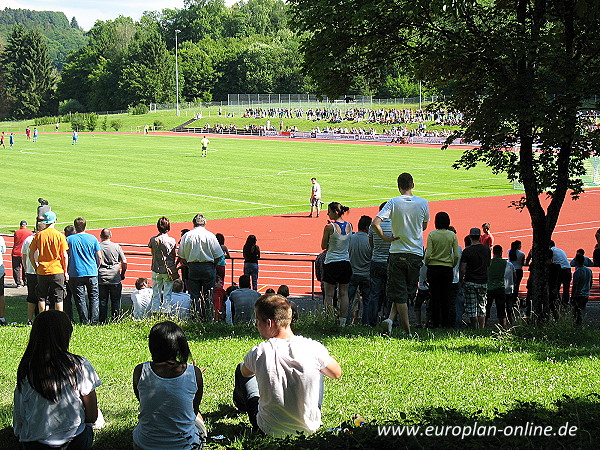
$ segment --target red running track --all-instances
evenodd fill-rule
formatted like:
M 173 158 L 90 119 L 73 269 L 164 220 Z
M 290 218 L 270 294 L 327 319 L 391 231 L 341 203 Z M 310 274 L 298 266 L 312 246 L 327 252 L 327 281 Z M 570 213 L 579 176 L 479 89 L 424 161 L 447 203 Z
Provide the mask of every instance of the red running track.
M 268 262 L 266 252 L 319 253 L 322 231 L 328 219 L 323 211 L 320 218 L 309 218 L 302 214 L 295 214 L 212 220 L 208 217 L 207 230 L 224 234 L 228 248 L 232 250 L 241 250 L 248 234 L 256 234 L 264 259 L 260 262 L 259 286 L 262 291 L 268 287 L 276 288 L 281 284 L 288 284 L 293 294 L 306 294 L 310 292 L 311 263 L 313 256 L 298 256 L 299 262 L 280 263 Z M 526 254 L 532 243 L 531 223 L 527 211 L 520 211 L 510 206 L 511 201 L 519 200 L 520 194 L 504 196 L 430 202 L 430 212 L 432 220 L 425 235 L 433 228 L 433 218 L 438 211 L 449 212 L 453 226 L 457 229 L 460 243 L 471 227 L 480 227 L 483 222 L 490 222 L 495 243 L 502 245 L 506 252 L 514 240 L 521 240 Z M 600 226 L 600 189 L 589 189 L 576 201 L 566 200 L 553 236 L 558 247 L 564 249 L 571 258 L 578 248 L 583 248 L 590 257 L 595 243 L 594 234 Z M 149 238 L 156 234 L 156 226 L 138 226 L 134 227 L 112 228 L 114 242 L 147 245 Z M 138 276 L 150 277 L 150 257 L 142 255 L 128 255 L 129 268 L 125 285 L 132 286 Z M 377 212 L 377 206 L 351 209 L 345 219 L 356 225 L 360 216 L 364 214 L 374 217 Z M 170 235 L 178 239 L 182 228 L 192 228 L 191 222 L 172 224 Z M 600 292 L 597 283 L 599 269 L 594 267 L 594 296 L 599 298 Z M 240 261 L 234 261 L 234 280 L 241 274 L 242 265 Z M 127 252 L 143 253 L 147 255 L 148 249 L 126 247 Z M 10 258 L 6 258 L 7 278 L 12 276 Z M 227 284 L 231 281 L 231 261 L 228 261 Z M 99 230 L 89 230 L 93 234 L 99 237 Z M 12 245 L 12 237 L 7 237 L 7 244 Z

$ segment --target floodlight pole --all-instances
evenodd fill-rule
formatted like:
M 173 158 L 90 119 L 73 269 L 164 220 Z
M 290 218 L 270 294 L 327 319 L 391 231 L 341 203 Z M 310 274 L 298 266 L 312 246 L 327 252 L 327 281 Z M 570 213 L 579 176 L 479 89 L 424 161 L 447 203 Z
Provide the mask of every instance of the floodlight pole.
M 175 60 L 176 82 L 176 115 L 180 117 L 179 98 L 179 93 L 178 72 L 178 33 L 182 30 L 176 29 L 175 32 Z

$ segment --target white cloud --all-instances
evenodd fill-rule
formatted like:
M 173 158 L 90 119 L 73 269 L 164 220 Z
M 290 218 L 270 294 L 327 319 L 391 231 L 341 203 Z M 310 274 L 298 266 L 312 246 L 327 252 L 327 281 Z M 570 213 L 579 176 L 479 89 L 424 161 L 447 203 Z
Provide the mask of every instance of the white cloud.
M 71 0 L 4 0 L 2 6 L 15 9 L 25 9 L 41 11 L 57 11 L 64 12 L 69 22 L 74 16 L 79 24 L 86 31 L 90 29 L 97 20 L 107 20 L 116 18 L 120 15 L 132 17 L 134 20 L 138 20 L 145 11 L 156 11 L 164 9 L 170 9 L 183 8 L 183 0 L 83 0 L 78 2 Z M 226 4 L 230 5 L 234 3 L 234 0 L 226 0 Z

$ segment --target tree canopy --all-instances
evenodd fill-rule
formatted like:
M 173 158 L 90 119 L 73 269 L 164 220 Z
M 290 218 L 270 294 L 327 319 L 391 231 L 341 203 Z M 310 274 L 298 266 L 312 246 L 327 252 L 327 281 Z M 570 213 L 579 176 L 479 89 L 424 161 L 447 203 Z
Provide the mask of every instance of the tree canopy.
M 307 36 L 302 45 L 307 71 L 316 81 L 322 93 L 334 96 L 348 89 L 357 73 L 377 77 L 384 73 L 386 66 L 400 61 L 412 66 L 416 77 L 451 94 L 442 106 L 465 113 L 465 126 L 458 132 L 470 142 L 477 142 L 475 149 L 465 151 L 454 167 L 467 169 L 481 162 L 490 166 L 495 173 L 505 172 L 508 178 L 522 180 L 525 190 L 522 206 L 528 209 L 532 222 L 534 242 L 533 291 L 538 313 L 543 316 L 547 312 L 546 261 L 549 243 L 567 193 L 577 196 L 582 186 L 583 161 L 598 150 L 598 130 L 589 128 L 587 98 L 598 93 L 600 62 L 600 40 L 597 35 L 600 24 L 600 11 L 595 0 L 504 0 L 493 2 L 486 0 L 336 0 L 291 0 L 296 27 Z M 545 193 L 551 198 L 548 207 L 543 206 L 539 195 Z M 517 146 L 519 152 L 503 151 Z
M 0 36 L 6 40 L 15 25 L 21 25 L 28 30 L 35 29 L 44 36 L 46 45 L 48 46 L 48 54 L 51 61 L 55 68 L 60 71 L 66 61 L 68 54 L 79 49 L 85 45 L 87 41 L 85 34 L 79 27 L 74 17 L 69 23 L 64 13 L 51 11 L 35 11 L 23 9 L 18 9 L 4 8 L 0 13 Z

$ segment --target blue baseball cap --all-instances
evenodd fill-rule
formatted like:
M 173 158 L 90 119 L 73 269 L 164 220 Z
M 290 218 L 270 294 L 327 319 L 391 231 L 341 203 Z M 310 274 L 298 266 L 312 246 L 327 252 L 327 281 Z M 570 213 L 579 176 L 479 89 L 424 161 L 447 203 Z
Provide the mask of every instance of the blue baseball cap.
M 41 222 L 45 224 L 51 224 L 55 222 L 56 222 L 57 217 L 56 215 L 53 211 L 49 211 L 44 214 L 43 219 Z

